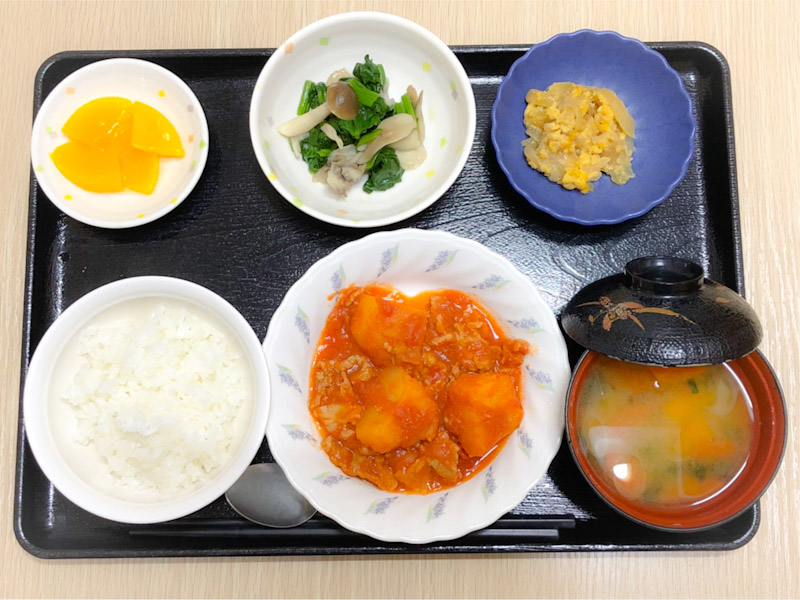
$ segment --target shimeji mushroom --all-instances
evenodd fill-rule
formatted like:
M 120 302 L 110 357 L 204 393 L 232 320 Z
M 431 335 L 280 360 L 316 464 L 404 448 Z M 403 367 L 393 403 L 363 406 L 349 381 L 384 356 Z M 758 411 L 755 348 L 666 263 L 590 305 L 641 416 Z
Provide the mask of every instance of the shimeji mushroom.
M 295 137 L 307 133 L 316 126 L 321 123 L 332 113 L 342 120 L 353 120 L 358 114 L 359 104 L 356 94 L 348 84 L 341 82 L 337 82 L 327 87 L 326 102 L 315 108 L 289 121 L 282 124 L 278 127 L 278 132 L 287 137 Z
M 327 89 L 327 103 L 333 114 L 337 117 L 343 120 L 350 120 L 355 119 L 358 114 L 359 106 L 359 102 L 356 94 L 352 87 L 346 83 L 342 82 L 337 82 L 330 85 Z
M 388 145 L 406 138 L 416 128 L 416 121 L 414 117 L 408 114 L 400 113 L 389 117 L 381 121 L 378 126 L 381 133 L 374 140 L 369 143 L 364 151 L 364 163 L 368 162 L 379 150 Z
M 280 125 L 277 129 L 280 134 L 289 138 L 305 134 L 323 121 L 331 114 L 331 110 L 327 103 L 323 103 L 317 107 Z
M 412 170 L 420 166 L 427 157 L 427 152 L 423 144 L 425 132 L 423 116 L 421 108 L 423 92 L 417 93 L 414 87 L 409 85 L 407 91 L 407 93 L 414 107 L 417 119 L 417 126 L 404 138 L 389 145 L 396 151 L 397 157 L 401 167 L 405 170 Z

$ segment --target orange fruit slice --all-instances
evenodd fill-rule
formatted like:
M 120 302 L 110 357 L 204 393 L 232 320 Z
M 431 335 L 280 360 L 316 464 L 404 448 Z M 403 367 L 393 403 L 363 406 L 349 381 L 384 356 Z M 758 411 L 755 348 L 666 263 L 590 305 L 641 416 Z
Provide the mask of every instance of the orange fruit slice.
M 70 181 L 77 186 L 90 192 L 105 193 L 119 192 L 123 191 L 124 187 L 118 154 L 114 151 L 94 148 L 77 141 L 70 141 L 54 149 L 50 156 L 58 170 Z
M 184 151 L 178 133 L 170 121 L 159 111 L 146 104 L 119 97 L 102 97 L 88 102 L 76 110 L 67 121 L 62 129 L 71 141 L 56 148 L 50 156 L 59 171 L 71 182 L 85 190 L 98 193 L 121 192 L 126 188 L 142 194 L 150 194 L 154 191 L 159 173 L 159 157 L 184 157 Z
M 133 103 L 128 99 L 117 97 L 102 97 L 88 102 L 77 109 L 70 117 L 62 128 L 63 133 L 72 140 L 97 148 L 107 148 L 115 143 L 120 124 L 126 113 L 130 112 Z
M 142 194 L 152 194 L 158 178 L 159 168 L 159 159 L 156 154 L 139 150 L 130 146 L 124 146 L 119 148 L 119 163 L 124 187 Z
M 159 159 L 156 154 L 137 149 L 132 146 L 133 111 L 129 110 L 123 115 L 119 124 L 116 148 L 118 152 L 123 183 L 126 188 L 142 194 L 151 194 L 155 187 L 159 172 Z
M 178 134 L 174 126 L 162 113 L 148 105 L 140 102 L 134 102 L 132 110 L 133 114 L 131 143 L 134 148 L 147 152 L 151 152 L 160 156 L 180 158 L 184 156 L 184 151 Z

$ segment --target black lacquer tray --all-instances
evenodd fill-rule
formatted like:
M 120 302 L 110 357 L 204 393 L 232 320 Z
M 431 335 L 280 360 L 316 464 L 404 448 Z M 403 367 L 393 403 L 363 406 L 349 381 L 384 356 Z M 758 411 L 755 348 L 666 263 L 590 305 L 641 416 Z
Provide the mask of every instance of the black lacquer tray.
M 103 230 L 84 225 L 58 212 L 31 178 L 31 185 L 22 358 L 23 382 L 32 352 L 50 324 L 72 302 L 98 286 L 125 277 L 154 274 L 175 276 L 201 283 L 226 298 L 243 313 L 261 339 L 284 294 L 308 267 L 339 245 L 372 232 L 328 225 L 309 217 L 281 198 L 261 173 L 250 144 L 247 114 L 255 81 L 271 50 L 76 52 L 58 54 L 44 63 L 35 80 L 35 111 L 56 83 L 79 67 L 100 59 L 125 55 L 150 60 L 172 70 L 192 88 L 205 109 L 211 134 L 208 163 L 195 191 L 177 209 L 152 224 L 126 230 Z M 534 282 L 557 315 L 576 291 L 594 279 L 620 271 L 627 261 L 641 255 L 670 254 L 694 260 L 705 268 L 707 276 L 743 293 L 743 281 L 729 73 L 725 60 L 715 49 L 700 43 L 650 43 L 681 75 L 693 101 L 698 127 L 696 150 L 686 177 L 670 198 L 643 217 L 619 225 L 589 228 L 560 222 L 531 207 L 507 183 L 489 142 L 490 112 L 498 83 L 526 47 L 455 47 L 471 79 L 477 102 L 477 135 L 466 167 L 452 188 L 432 208 L 394 227 L 435 228 L 472 238 L 505 255 Z M 563 444 L 547 474 L 516 509 L 489 527 L 454 541 L 417 546 L 381 542 L 345 530 L 320 515 L 298 528 L 284 530 L 255 527 L 237 517 L 222 499 L 188 517 L 168 523 L 143 526 L 119 524 L 90 515 L 65 499 L 42 474 L 26 441 L 20 415 L 13 529 L 23 547 L 36 556 L 51 558 L 321 554 L 623 550 L 717 550 L 737 548 L 753 538 L 759 523 L 758 505 L 725 525 L 695 533 L 668 533 L 642 527 L 616 514 L 586 485 Z M 255 461 L 272 460 L 265 442 Z M 571 358 L 576 361 L 581 349 L 571 346 Z

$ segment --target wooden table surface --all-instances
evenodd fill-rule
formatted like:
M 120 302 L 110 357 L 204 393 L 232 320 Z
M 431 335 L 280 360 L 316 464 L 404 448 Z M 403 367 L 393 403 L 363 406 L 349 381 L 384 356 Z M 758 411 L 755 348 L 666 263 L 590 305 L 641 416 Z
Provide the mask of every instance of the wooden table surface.
M 793 1 L 634 1 L 616 0 L 490 1 L 421 1 L 361 2 L 308 0 L 249 2 L 0 2 L 0 70 L 0 182 L 4 182 L 0 230 L 0 333 L 4 348 L 0 361 L 0 590 L 2 597 L 399 597 L 596 597 L 783 597 L 799 595 L 800 498 L 797 393 L 800 356 L 798 265 L 800 165 L 795 162 L 800 144 L 797 92 L 800 88 L 800 42 L 797 33 L 800 3 Z M 763 520 L 753 541 L 732 552 L 537 554 L 456 556 L 107 560 L 45 561 L 30 556 L 16 543 L 12 523 L 20 370 L 20 349 L 30 168 L 29 147 L 34 76 L 41 62 L 61 50 L 275 47 L 300 27 L 327 15 L 358 9 L 383 10 L 417 21 L 449 44 L 533 44 L 558 33 L 584 28 L 609 29 L 646 41 L 700 40 L 712 44 L 726 56 L 731 67 L 745 275 L 749 300 L 763 320 L 766 335 L 761 347 L 774 366 L 783 385 L 789 409 L 789 443 L 780 473 L 762 500 Z

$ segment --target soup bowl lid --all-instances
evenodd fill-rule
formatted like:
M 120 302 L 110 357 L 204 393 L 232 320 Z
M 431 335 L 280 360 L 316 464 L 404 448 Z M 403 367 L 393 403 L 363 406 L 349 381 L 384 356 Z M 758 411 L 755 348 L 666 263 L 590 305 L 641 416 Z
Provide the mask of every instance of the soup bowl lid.
M 682 258 L 653 256 L 638 258 L 627 263 L 623 272 L 596 281 L 581 289 L 569 302 L 562 315 L 562 325 L 566 334 L 584 347 L 624 361 L 665 366 L 682 366 L 717 364 L 742 357 L 756 349 L 762 339 L 762 327 L 754 310 L 739 294 L 727 287 L 704 277 L 703 269 L 698 264 Z

